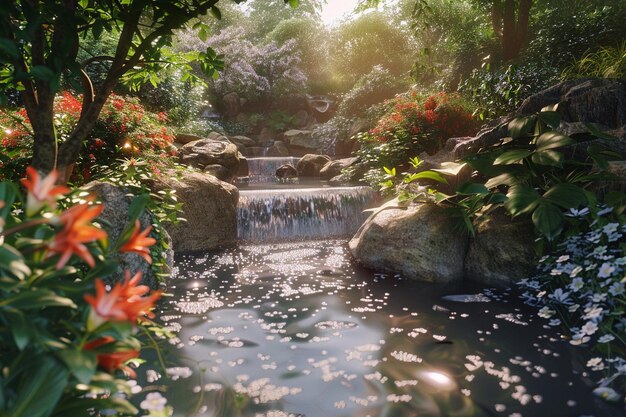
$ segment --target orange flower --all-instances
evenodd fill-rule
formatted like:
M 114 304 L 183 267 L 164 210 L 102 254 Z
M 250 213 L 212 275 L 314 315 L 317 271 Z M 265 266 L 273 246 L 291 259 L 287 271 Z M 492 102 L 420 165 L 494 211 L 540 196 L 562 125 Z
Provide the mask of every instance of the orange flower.
M 126 270 L 126 280 L 122 283 L 118 282 L 113 287 L 110 292 L 106 292 L 104 281 L 96 279 L 96 296 L 89 294 L 84 296 L 85 300 L 93 307 L 90 316 L 90 328 L 95 328 L 100 324 L 106 320 L 123 321 L 136 322 L 139 317 L 145 315 L 149 317 L 154 317 L 150 310 L 161 295 L 161 291 L 156 291 L 148 296 L 142 296 L 149 291 L 149 287 L 145 285 L 138 285 L 142 275 L 140 271 L 130 279 L 130 273 Z
M 69 260 L 73 254 L 83 259 L 91 268 L 96 264 L 88 248 L 83 244 L 106 238 L 108 234 L 103 230 L 91 225 L 90 221 L 98 216 L 103 211 L 104 205 L 92 205 L 85 203 L 74 206 L 62 213 L 59 218 L 60 223 L 64 225 L 63 230 L 55 236 L 54 240 L 49 246 L 49 256 L 60 253 L 61 257 L 55 266 L 58 269 L 62 268 Z
M 55 168 L 45 177 L 41 179 L 40 175 L 36 169 L 31 166 L 26 168 L 27 178 L 21 180 L 22 185 L 28 190 L 27 198 L 26 211 L 27 216 L 31 216 L 36 213 L 47 203 L 53 208 L 56 207 L 56 196 L 63 195 L 69 192 L 69 188 L 65 186 L 54 186 L 58 177 L 58 172 Z
M 119 249 L 119 253 L 130 252 L 134 252 L 138 254 L 146 260 L 150 265 L 152 262 L 148 248 L 156 243 L 156 239 L 147 236 L 150 232 L 153 226 L 150 226 L 140 233 L 140 229 L 141 225 L 138 219 L 135 223 L 135 228 L 131 236 L 126 243 L 123 244 Z
M 123 364 L 129 360 L 139 356 L 139 351 L 130 349 L 130 350 L 119 351 L 99 353 L 96 354 L 97 362 L 98 366 L 111 373 L 118 369 L 122 370 L 127 375 L 132 378 L 136 378 L 135 370 Z M 105 336 L 86 343 L 83 347 L 84 350 L 95 350 L 102 346 L 108 345 L 114 343 L 115 339 L 110 336 Z

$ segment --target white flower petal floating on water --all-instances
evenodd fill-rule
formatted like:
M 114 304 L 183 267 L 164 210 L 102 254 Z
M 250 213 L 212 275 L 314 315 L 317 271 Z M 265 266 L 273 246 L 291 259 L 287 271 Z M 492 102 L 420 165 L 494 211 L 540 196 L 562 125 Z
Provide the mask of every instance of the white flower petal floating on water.
M 146 399 L 140 403 L 140 408 L 149 411 L 160 411 L 164 410 L 165 406 L 167 403 L 167 399 L 162 396 L 159 392 L 153 392 L 147 394 Z

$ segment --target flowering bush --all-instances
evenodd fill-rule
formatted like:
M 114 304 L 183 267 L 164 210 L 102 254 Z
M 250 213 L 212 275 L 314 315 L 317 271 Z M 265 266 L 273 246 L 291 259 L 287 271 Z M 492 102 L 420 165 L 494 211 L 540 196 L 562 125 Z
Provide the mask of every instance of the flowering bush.
M 137 99 L 112 94 L 105 105 L 98 121 L 85 143 L 85 147 L 74 170 L 72 181 L 79 184 L 90 180 L 97 165 L 107 165 L 124 155 L 139 155 L 160 165 L 167 163 L 169 158 L 177 154 L 172 144 L 175 136 L 167 126 L 168 116 L 164 112 L 156 113 L 147 112 Z M 16 180 L 22 177 L 32 156 L 32 136 L 29 121 L 24 108 L 16 111 L 0 113 L 0 125 L 3 131 L 0 135 L 1 144 L 5 147 L 7 153 L 0 157 L 0 179 Z M 82 101 L 67 91 L 57 97 L 55 104 L 55 124 L 58 140 L 62 142 L 66 140 L 80 115 Z
M 626 221 L 608 217 L 609 213 L 618 214 L 616 209 L 607 208 L 591 211 L 587 208 L 581 210 L 571 209 L 568 215 L 573 221 L 587 223 L 587 230 L 564 239 L 554 252 L 540 260 L 537 276 L 532 279 L 523 279 L 518 285 L 526 291 L 523 295 L 527 303 L 540 307 L 539 316 L 548 320 L 551 326 L 565 325 L 571 335 L 570 344 L 592 347 L 599 355 L 587 362 L 590 371 L 603 372 L 595 393 L 610 401 L 624 400 L 626 392 L 626 318 L 623 314 L 626 310 L 626 246 L 623 239 L 626 234 Z
M 56 171 L 43 178 L 32 168 L 27 169 L 28 178 L 21 182 L 28 192 L 25 203 L 20 202 L 18 188 L 11 182 L 0 183 L 0 344 L 0 415 L 31 417 L 109 415 L 137 415 L 138 411 L 130 401 L 131 396 L 141 391 L 134 380 L 135 370 L 129 365 L 142 363 L 139 357 L 144 337 L 153 342 L 153 335 L 163 335 L 162 330 L 150 320 L 153 316 L 150 310 L 162 293 L 155 291 L 148 295 L 149 287 L 140 284 L 141 274 L 127 271 L 125 280 L 113 284 L 108 292 L 105 280 L 115 268 L 114 252 L 136 252 L 151 262 L 147 247 L 156 242 L 147 236 L 149 230 L 140 231 L 135 221 L 139 213 L 129 213 L 129 225 L 117 242 L 108 242 L 106 232 L 94 221 L 104 208 L 89 198 L 81 200 L 64 186 L 55 186 Z M 167 417 L 172 410 L 160 401 L 157 408 L 144 403 L 152 417 Z M 57 210 L 57 199 L 65 195 L 65 210 Z M 148 397 L 145 401 L 154 402 L 156 398 Z
M 299 68 L 300 60 L 299 54 L 295 49 L 295 41 L 288 41 L 279 47 L 274 41 L 264 45 L 255 45 L 247 39 L 242 28 L 228 28 L 202 42 L 193 30 L 179 33 L 179 43 L 182 50 L 189 51 L 205 51 L 208 45 L 225 56 L 225 65 L 223 73 L 217 79 L 209 80 L 212 93 L 219 97 L 235 92 L 242 97 L 251 100 L 301 93 L 305 91 L 307 78 Z
M 458 95 L 439 93 L 429 96 L 425 100 L 417 92 L 413 91 L 407 94 L 398 96 L 387 102 L 388 111 L 369 132 L 358 135 L 358 139 L 362 146 L 359 153 L 363 160 L 378 171 L 384 167 L 392 168 L 405 165 L 411 157 L 417 156 L 423 152 L 434 153 L 441 149 L 448 138 L 458 136 L 467 136 L 473 134 L 477 126 L 470 111 Z

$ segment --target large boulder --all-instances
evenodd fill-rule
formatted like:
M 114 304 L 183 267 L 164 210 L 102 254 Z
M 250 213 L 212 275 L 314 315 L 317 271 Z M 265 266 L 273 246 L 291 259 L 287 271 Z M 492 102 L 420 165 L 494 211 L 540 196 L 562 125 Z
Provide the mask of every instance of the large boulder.
M 400 274 L 405 278 L 438 283 L 448 283 L 461 280 L 464 274 L 463 266 L 468 243 L 467 236 L 458 232 L 445 209 L 433 204 L 412 205 L 406 208 L 395 206 L 393 202 L 381 208 L 368 219 L 349 243 L 350 251 L 359 263 L 368 268 Z
M 508 286 L 533 274 L 536 263 L 536 254 L 534 248 L 534 229 L 531 221 L 520 219 L 513 219 L 501 212 L 495 212 L 486 220 L 477 225 L 475 237 L 471 239 L 465 261 L 465 274 L 467 278 L 489 285 L 502 286 Z
M 205 251 L 234 245 L 237 241 L 237 215 L 238 189 L 234 186 L 207 174 L 195 172 L 186 172 L 182 178 L 177 179 L 175 175 L 164 175 L 155 180 L 152 186 L 154 191 L 173 189 L 179 201 L 183 203 L 183 212 L 181 216 L 187 220 L 178 224 L 165 226 L 173 239 L 173 246 L 176 251 Z
M 283 133 L 282 137 L 284 142 L 287 143 L 292 152 L 319 152 L 323 150 L 326 145 L 323 137 L 318 135 L 314 135 L 312 130 L 300 130 L 292 129 Z
M 476 152 L 481 148 L 496 144 L 508 135 L 507 124 L 516 116 L 533 114 L 550 105 L 558 105 L 557 110 L 563 122 L 559 130 L 572 135 L 572 127 L 578 129 L 578 133 L 582 133 L 580 127 L 587 123 L 599 124 L 598 128 L 612 134 L 618 134 L 618 140 L 610 143 L 605 140 L 597 140 L 596 143 L 605 144 L 623 154 L 626 147 L 624 140 L 619 134 L 622 128 L 626 123 L 626 81 L 615 79 L 579 79 L 561 82 L 526 99 L 518 110 L 509 116 L 501 118 L 493 122 L 472 138 L 453 138 L 448 141 L 439 159 L 447 158 L 451 160 L 462 158 Z
M 203 138 L 201 137 L 193 134 L 178 133 L 175 137 L 175 142 L 183 145 L 194 141 L 200 140 Z
M 274 157 L 289 156 L 289 150 L 283 141 L 275 141 L 272 146 L 267 149 L 266 156 L 270 157 Z
M 353 157 L 351 158 L 347 158 L 334 160 L 326 163 L 320 171 L 320 178 L 324 180 L 329 180 L 341 174 L 342 170 L 352 165 L 357 162 L 358 158 Z
M 93 194 L 104 204 L 104 208 L 99 217 L 103 221 L 104 227 L 108 234 L 109 241 L 114 245 L 123 231 L 130 224 L 128 213 L 132 199 L 122 187 L 108 183 L 98 181 L 94 181 L 82 187 L 87 191 Z M 135 253 L 127 253 L 121 254 L 117 253 L 113 255 L 118 262 L 117 268 L 111 279 L 115 282 L 124 280 L 126 270 L 133 275 L 138 272 L 142 272 L 142 283 L 154 289 L 159 287 L 159 281 L 154 270 L 142 257 Z M 167 243 L 168 247 L 163 254 L 170 269 L 174 262 L 173 256 L 172 239 L 164 229 L 161 238 Z M 141 230 L 144 230 L 154 222 L 149 212 L 145 212 L 140 216 Z
M 235 136 L 229 137 L 229 140 L 233 143 L 237 145 L 242 145 L 245 147 L 251 147 L 256 146 L 256 142 L 252 139 L 246 136 L 238 135 L 239 136 Z
M 299 177 L 319 177 L 320 171 L 331 159 L 326 156 L 322 155 L 310 154 L 306 154 L 299 160 L 296 166 L 297 172 Z
M 284 179 L 291 178 L 296 178 L 298 174 L 296 168 L 291 165 L 287 164 L 281 166 L 276 170 L 275 175 L 278 178 Z
M 187 165 L 195 167 L 202 170 L 207 166 L 217 164 L 221 165 L 229 172 L 231 177 L 235 175 L 238 169 L 239 163 L 239 151 L 236 145 L 232 143 L 224 136 L 217 136 L 214 138 L 206 138 L 199 140 L 193 141 L 185 145 L 179 150 L 180 162 Z

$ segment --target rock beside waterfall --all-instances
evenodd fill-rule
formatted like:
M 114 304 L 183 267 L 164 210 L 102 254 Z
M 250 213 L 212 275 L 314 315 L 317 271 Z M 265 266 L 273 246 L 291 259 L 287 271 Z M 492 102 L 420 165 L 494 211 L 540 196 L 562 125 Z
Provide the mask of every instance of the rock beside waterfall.
M 290 155 L 289 149 L 288 148 L 283 141 L 275 141 L 272 145 L 272 146 L 267 149 L 266 155 L 269 157 L 286 157 Z
M 465 260 L 465 274 L 467 278 L 489 285 L 506 286 L 533 275 L 536 264 L 536 254 L 534 248 L 534 228 L 530 220 L 518 219 L 512 219 L 503 213 L 497 212 L 491 215 L 489 219 L 479 224 L 476 229 L 476 236 L 470 240 L 469 248 Z
M 334 160 L 326 163 L 320 171 L 320 178 L 324 180 L 329 180 L 341 174 L 343 169 L 348 167 L 352 165 L 357 162 L 358 158 L 356 157 L 347 158 Z
M 217 135 L 212 135 L 214 136 L 190 142 L 180 148 L 179 152 L 180 156 L 180 162 L 186 165 L 189 165 L 204 170 L 206 166 L 217 164 L 223 166 L 227 171 L 231 178 L 236 174 L 239 164 L 239 151 L 236 145 L 230 142 L 226 137 Z
M 322 155 L 310 154 L 306 154 L 299 160 L 296 166 L 297 172 L 299 177 L 319 177 L 321 169 L 329 162 L 332 160 L 326 156 Z
M 237 241 L 237 213 L 238 189 L 234 186 L 207 174 L 195 172 L 188 172 L 178 180 L 175 175 L 164 175 L 155 180 L 152 185 L 153 191 L 169 189 L 175 190 L 178 200 L 183 203 L 183 212 L 181 216 L 187 220 L 176 225 L 165 225 L 173 240 L 173 246 L 176 251 L 205 251 L 234 245 Z
M 132 199 L 120 186 L 98 181 L 94 181 L 85 185 L 83 189 L 96 195 L 99 200 L 104 204 L 104 208 L 98 219 L 104 220 L 104 228 L 107 232 L 110 244 L 114 246 L 122 232 L 129 224 L 128 213 Z M 159 288 L 159 281 L 153 269 L 142 257 L 134 253 L 114 254 L 118 263 L 117 268 L 112 277 L 113 282 L 125 280 L 125 271 L 127 270 L 133 275 L 138 272 L 142 272 L 142 283 L 154 289 Z M 171 236 L 164 230 L 162 238 L 169 245 L 164 255 L 169 268 L 173 267 L 174 262 Z M 145 212 L 140 216 L 141 230 L 146 230 L 154 221 L 149 213 Z
M 431 204 L 420 204 L 402 208 L 389 205 L 372 214 L 349 243 L 350 251 L 359 263 L 368 268 L 402 274 L 404 278 L 439 283 L 446 283 L 462 280 L 464 273 L 464 260 L 469 240 L 466 235 L 458 233 L 450 219 L 449 215 L 442 207 Z
M 239 136 L 235 136 L 229 137 L 229 140 L 233 143 L 237 145 L 242 145 L 245 147 L 252 147 L 257 146 L 256 142 L 252 139 L 246 136 L 238 135 Z
M 281 166 L 276 170 L 275 175 L 276 177 L 284 179 L 287 178 L 295 178 L 299 175 L 298 174 L 297 170 L 291 165 L 286 164 Z

